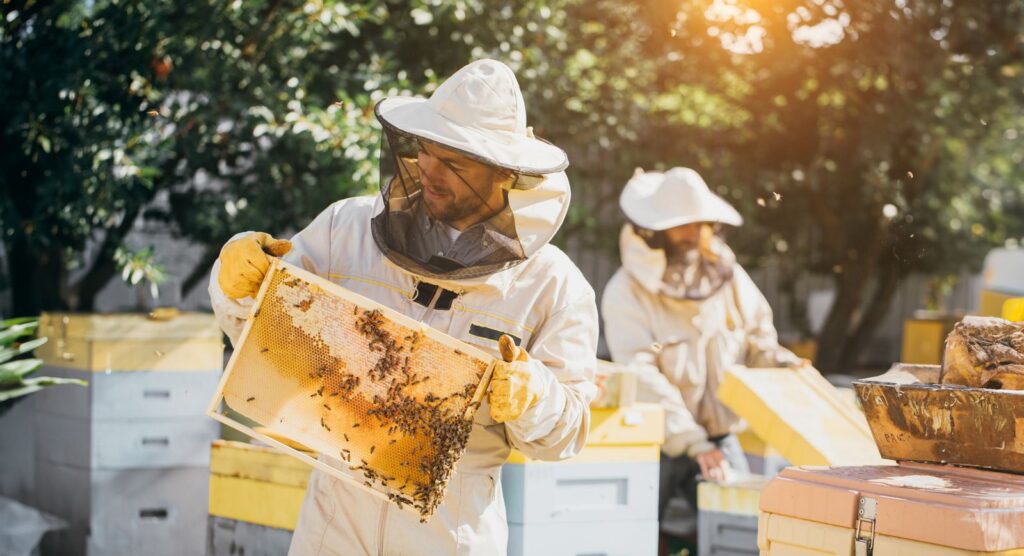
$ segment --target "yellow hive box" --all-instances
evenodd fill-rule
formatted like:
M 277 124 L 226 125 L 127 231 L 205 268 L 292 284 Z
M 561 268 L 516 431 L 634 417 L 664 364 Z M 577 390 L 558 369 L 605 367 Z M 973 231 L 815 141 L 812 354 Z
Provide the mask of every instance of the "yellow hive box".
M 1013 294 L 983 288 L 980 294 L 978 315 L 987 316 L 1002 317 L 1004 304 L 1008 301 L 1021 295 L 1019 293 L 1015 295 Z
M 729 371 L 717 394 L 720 400 L 748 423 L 750 430 L 794 465 L 846 465 L 883 463 L 864 416 L 823 377 L 814 368 L 807 367 L 799 369 L 755 369 L 737 368 Z
M 647 403 L 637 403 L 627 407 L 591 409 L 591 422 L 587 443 L 578 455 L 567 461 L 578 462 L 597 462 L 659 461 L 660 445 L 664 443 L 664 410 L 659 404 Z M 507 463 L 529 463 L 530 459 L 517 450 L 512 450 Z
M 901 356 L 901 361 L 910 364 L 941 364 L 946 337 L 955 325 L 962 317 L 961 315 L 950 315 L 941 317 L 908 319 L 904 321 Z
M 890 555 L 913 556 L 1024 555 L 1024 481 L 1015 475 L 923 464 L 880 466 L 825 468 L 788 468 L 766 486 L 761 496 L 758 529 L 758 546 L 763 556 L 817 555 L 824 556 L 850 556 L 864 554 Z
M 707 481 L 698 484 L 698 510 L 752 516 L 758 516 L 760 495 L 768 480 L 762 476 L 752 475 L 740 479 L 719 483 Z
M 271 448 L 230 441 L 216 440 L 211 447 L 209 503 L 210 515 L 281 529 L 294 530 L 312 468 L 298 460 Z
M 1015 322 L 1024 322 L 1024 296 L 1007 300 L 1004 302 L 1002 312 L 1002 318 Z
M 37 334 L 50 340 L 35 351 L 45 364 L 83 371 L 208 371 L 223 367 L 223 335 L 212 314 L 202 313 L 180 313 L 168 319 L 154 319 L 142 314 L 92 314 L 42 313 Z

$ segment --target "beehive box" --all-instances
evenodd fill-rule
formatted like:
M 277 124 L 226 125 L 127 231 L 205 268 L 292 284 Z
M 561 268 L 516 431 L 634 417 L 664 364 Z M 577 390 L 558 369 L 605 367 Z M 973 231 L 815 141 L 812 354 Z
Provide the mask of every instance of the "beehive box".
M 758 545 L 763 555 L 781 556 L 799 554 L 850 556 L 873 553 L 877 555 L 1020 555 L 1024 549 L 1024 477 L 982 470 L 914 463 L 901 464 L 897 466 L 821 467 L 789 467 L 770 482 L 762 492 L 759 503 Z
M 1024 472 L 1024 391 L 995 390 L 937 383 L 941 366 L 896 364 L 884 375 L 853 382 L 861 400 L 875 441 L 883 457 L 899 460 L 957 464 L 1020 472 Z
M 701 482 L 698 486 L 698 556 L 728 555 L 732 556 L 749 555 L 755 556 L 759 553 L 757 542 L 758 503 L 761 491 L 768 482 L 764 476 L 751 475 L 724 483 L 708 482 Z
M 353 480 L 427 520 L 442 499 L 453 468 L 465 449 L 475 413 L 488 384 L 494 360 L 488 353 L 459 341 L 388 308 L 287 263 L 275 260 L 265 279 L 237 346 L 208 412 L 213 417 L 342 479 Z M 324 463 L 219 412 L 220 402 L 278 435 L 309 447 L 330 460 Z
M 308 465 L 268 447 L 232 441 L 215 440 L 210 449 L 209 514 L 223 519 L 288 531 L 294 530 L 305 494 L 311 470 Z

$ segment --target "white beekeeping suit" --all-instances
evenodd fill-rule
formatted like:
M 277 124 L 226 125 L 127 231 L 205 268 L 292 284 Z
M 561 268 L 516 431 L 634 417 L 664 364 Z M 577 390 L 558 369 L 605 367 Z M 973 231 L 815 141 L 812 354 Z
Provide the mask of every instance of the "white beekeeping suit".
M 533 137 L 526 125 L 524 102 L 512 70 L 497 61 L 483 60 L 466 66 L 441 85 L 430 98 L 386 98 L 375 110 L 385 132 L 381 195 L 347 199 L 334 203 L 292 239 L 293 248 L 282 258 L 499 357 L 497 338 L 508 334 L 530 357 L 519 370 L 532 386 L 527 409 L 516 418 L 499 423 L 486 399 L 476 415 L 466 451 L 450 481 L 446 497 L 427 524 L 351 483 L 314 470 L 289 554 L 296 555 L 426 554 L 504 554 L 507 542 L 507 528 L 499 472 L 512 447 L 535 459 L 558 460 L 573 456 L 583 447 L 589 426 L 589 403 L 596 393 L 593 378 L 598 325 L 594 292 L 574 264 L 550 242 L 564 219 L 570 199 L 566 156 L 560 149 Z M 497 170 L 505 181 L 504 206 L 483 222 L 455 230 L 429 208 L 430 195 L 441 195 L 420 174 L 431 171 L 424 161 L 451 155 L 447 169 L 458 175 L 460 160 L 470 159 Z M 218 319 L 233 341 L 238 337 L 252 299 L 228 297 L 219 278 L 227 247 L 211 278 L 210 293 Z M 340 466 L 338 461 L 321 454 L 321 460 Z
M 631 365 L 641 371 L 641 396 L 648 401 L 658 401 L 666 408 L 666 440 L 662 451 L 669 457 L 694 457 L 715 447 L 711 440 L 724 437 L 735 430 L 741 421 L 714 395 L 727 369 L 739 365 L 754 367 L 795 366 L 801 360 L 779 345 L 768 303 L 717 233 L 702 234 L 700 247 L 686 253 L 674 263 L 659 242 L 659 234 L 676 227 L 701 224 L 708 233 L 723 225 L 740 226 L 743 220 L 733 207 L 711 191 L 695 171 L 677 167 L 665 173 L 651 172 L 634 176 L 625 188 L 619 201 L 629 221 L 619 235 L 622 266 L 608 283 L 601 300 L 606 340 L 614 362 Z

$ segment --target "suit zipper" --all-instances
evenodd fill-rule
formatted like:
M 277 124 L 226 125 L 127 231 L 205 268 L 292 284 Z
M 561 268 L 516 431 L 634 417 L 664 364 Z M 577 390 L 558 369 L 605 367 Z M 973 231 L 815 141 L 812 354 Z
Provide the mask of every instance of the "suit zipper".
M 427 320 L 432 314 L 435 309 L 436 304 L 444 290 L 442 287 L 438 286 L 437 290 L 434 294 L 431 300 L 428 304 L 420 318 L 420 322 L 427 324 Z

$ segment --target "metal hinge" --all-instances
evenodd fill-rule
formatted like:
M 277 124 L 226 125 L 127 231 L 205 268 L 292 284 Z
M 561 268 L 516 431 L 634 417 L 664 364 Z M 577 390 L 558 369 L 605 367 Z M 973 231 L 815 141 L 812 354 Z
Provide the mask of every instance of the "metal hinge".
M 860 497 L 858 501 L 858 509 L 856 521 L 855 546 L 855 552 L 856 556 L 872 556 L 875 541 L 876 525 L 877 500 L 863 497 Z

